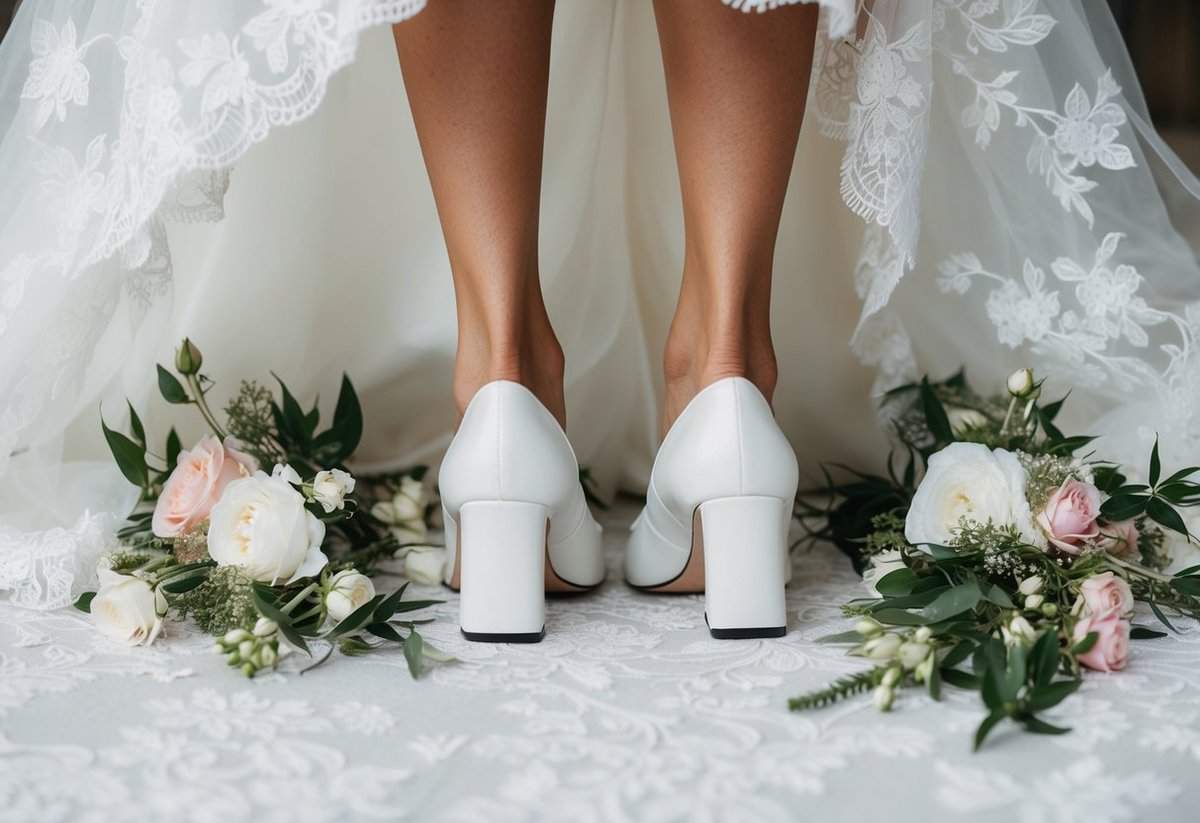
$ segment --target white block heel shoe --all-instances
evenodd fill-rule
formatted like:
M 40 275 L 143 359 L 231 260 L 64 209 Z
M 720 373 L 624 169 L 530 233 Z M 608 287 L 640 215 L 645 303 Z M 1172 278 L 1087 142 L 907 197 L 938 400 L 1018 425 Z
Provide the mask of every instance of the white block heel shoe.
M 657 454 L 647 492 L 646 506 L 633 524 L 625 559 L 625 577 L 632 586 L 656 592 L 705 592 L 705 616 L 713 638 L 777 637 L 786 634 L 785 586 L 790 577 L 787 537 L 798 480 L 797 459 L 764 397 L 748 379 L 735 377 L 715 381 L 696 395 L 672 425 Z
M 527 388 L 512 381 L 494 381 L 483 386 L 470 402 L 440 468 L 439 481 L 449 559 L 445 576 L 447 584 L 460 591 L 460 627 L 467 640 L 486 642 L 538 642 L 544 635 L 544 592 L 579 592 L 597 586 L 604 578 L 600 527 L 591 516 L 581 487 L 576 457 L 559 423 Z

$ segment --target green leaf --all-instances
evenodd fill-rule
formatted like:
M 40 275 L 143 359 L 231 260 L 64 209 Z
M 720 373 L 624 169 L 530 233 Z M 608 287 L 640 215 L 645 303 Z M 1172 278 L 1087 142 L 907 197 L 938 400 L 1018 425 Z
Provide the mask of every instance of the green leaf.
M 1194 577 L 1183 577 L 1181 578 L 1173 578 L 1170 583 L 1171 587 L 1180 593 L 1194 597 L 1200 597 L 1200 578 Z
M 1038 409 L 1044 416 L 1050 420 L 1054 420 L 1061 410 L 1065 402 L 1070 396 L 1070 391 L 1059 400 L 1050 403 Z
M 145 428 L 131 403 L 127 399 L 127 404 L 130 415 L 130 426 L 134 441 L 144 448 L 146 444 Z
M 885 575 L 877 581 L 876 588 L 879 593 L 886 596 L 896 596 L 909 594 L 917 581 L 917 575 L 909 568 L 899 568 Z
M 1194 575 L 1200 572 L 1200 565 L 1193 565 L 1175 572 L 1174 577 L 1179 578 Z
M 1003 712 L 999 712 L 993 711 L 982 721 L 975 734 L 974 741 L 973 750 L 978 751 L 990 733 L 995 727 L 1005 716 Z
M 148 484 L 148 472 L 145 460 L 145 449 L 124 435 L 109 428 L 101 417 L 102 430 L 107 443 L 120 471 L 131 483 L 140 488 L 145 488 Z
M 83 592 L 73 604 L 74 608 L 86 613 L 90 613 L 91 608 L 91 604 L 97 593 L 98 592 Z
M 837 644 L 844 643 L 857 643 L 862 642 L 864 638 L 857 631 L 847 631 L 823 636 L 816 640 L 817 643 Z
M 1200 471 L 1200 466 L 1193 466 L 1179 470 L 1167 478 L 1164 484 L 1183 480 L 1191 475 Z
M 1021 720 L 1023 726 L 1027 731 L 1038 734 L 1059 735 L 1069 732 L 1070 728 L 1059 727 L 1045 722 L 1035 717 L 1026 717 Z
M 1060 660 L 1060 652 L 1057 632 L 1051 630 L 1044 630 L 1039 636 L 1033 647 L 1030 658 L 1035 686 L 1042 686 L 1050 683 L 1057 672 Z
M 371 623 L 366 625 L 365 630 L 369 633 L 383 639 L 398 643 L 403 643 L 405 639 L 396 629 L 386 622 L 381 623 Z
M 1098 632 L 1090 632 L 1071 647 L 1071 652 L 1076 655 L 1085 654 L 1093 648 L 1098 640 Z
M 1173 632 L 1178 633 L 1178 631 L 1168 619 L 1154 600 L 1149 600 L 1148 604 L 1156 618 L 1160 620 L 1165 626 Z
M 191 402 L 188 394 L 181 382 L 163 366 L 156 364 L 159 390 L 162 396 L 169 404 L 185 404 Z
M 180 594 L 195 589 L 207 580 L 209 571 L 207 568 L 190 574 L 180 575 L 169 580 L 161 584 L 161 587 L 164 592 L 171 594 Z
M 1015 700 L 1021 689 L 1026 684 L 1027 666 L 1027 652 L 1024 646 L 1016 645 L 1009 649 L 1007 659 L 1007 667 L 1004 679 L 1002 683 L 1002 693 L 1007 701 Z
M 931 670 L 927 683 L 928 693 L 933 700 L 938 701 L 941 699 L 941 669 L 935 665 Z
M 937 442 L 942 443 L 949 443 L 954 441 L 952 429 L 946 411 L 926 377 L 922 380 L 920 391 L 923 410 L 927 426 Z
M 306 417 L 301 407 L 284 382 L 279 376 L 272 373 L 280 386 L 282 397 L 282 420 L 291 438 L 305 447 L 310 444 L 312 432 L 307 426 Z
M 1131 639 L 1155 639 L 1167 636 L 1167 633 L 1158 631 L 1141 625 L 1135 625 L 1131 627 L 1130 634 Z
M 1148 481 L 1151 486 L 1157 485 L 1161 472 L 1161 464 L 1159 452 L 1159 443 L 1157 435 L 1152 450 L 1150 460 Z
M 883 609 L 872 612 L 871 616 L 880 622 L 888 625 L 915 626 L 925 625 L 931 621 L 920 614 L 905 611 L 901 609 Z
M 995 584 L 989 584 L 983 592 L 984 598 L 990 602 L 1005 609 L 1012 609 L 1016 606 L 1012 601 L 1011 597 L 1005 591 Z
M 970 640 L 962 640 L 952 648 L 943 659 L 941 665 L 947 668 L 951 668 L 966 660 L 976 648 L 976 644 Z
M 1063 680 L 1039 686 L 1032 691 L 1026 703 L 1028 709 L 1032 711 L 1042 711 L 1055 706 L 1078 689 L 1083 681 L 1076 679 L 1074 680 Z
M 1131 494 L 1123 495 L 1119 494 L 1109 498 L 1101 506 L 1101 513 L 1108 522 L 1118 522 L 1139 516 L 1145 512 L 1147 504 L 1150 498 L 1144 495 L 1135 495 Z
M 381 601 L 375 609 L 373 613 L 373 620 L 377 622 L 386 622 L 393 615 L 409 584 L 406 581 L 399 589 L 395 590 Z
M 1166 528 L 1173 530 L 1185 536 L 1189 535 L 1186 525 L 1179 513 L 1167 502 L 1159 498 L 1151 498 L 1146 505 L 1146 514 L 1153 520 Z
M 178 457 L 182 450 L 181 439 L 173 426 L 168 433 L 166 444 L 166 467 L 168 473 L 177 465 Z
M 422 637 L 413 629 L 405 641 L 403 649 L 405 658 L 411 675 L 414 679 L 419 678 L 422 670 L 423 644 Z
M 940 670 L 940 676 L 945 682 L 957 688 L 972 690 L 976 690 L 980 688 L 981 684 L 980 678 L 978 677 L 954 668 L 942 667 Z
M 332 628 L 325 636 L 330 639 L 352 633 L 364 627 L 367 623 L 372 621 L 374 611 L 383 600 L 383 596 L 377 595 L 369 601 L 356 609 Z
M 311 653 L 303 636 L 298 633 L 293 625 L 290 617 L 282 612 L 275 604 L 270 601 L 261 588 L 255 586 L 253 590 L 253 604 L 260 615 L 275 622 L 278 626 L 280 632 L 289 643 L 311 657 Z
M 953 587 L 944 592 L 920 612 L 927 622 L 935 622 L 950 618 L 974 608 L 978 603 L 981 597 L 981 593 L 977 584 L 971 581 Z

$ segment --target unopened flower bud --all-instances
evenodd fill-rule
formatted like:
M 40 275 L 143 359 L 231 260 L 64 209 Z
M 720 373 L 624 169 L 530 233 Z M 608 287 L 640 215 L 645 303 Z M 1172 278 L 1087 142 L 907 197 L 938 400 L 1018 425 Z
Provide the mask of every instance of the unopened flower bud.
M 250 638 L 250 634 L 241 628 L 228 631 L 222 639 L 225 645 L 230 646 L 234 646 Z
M 1054 603 L 1043 603 L 1041 607 L 1041 613 L 1048 618 L 1053 618 L 1057 616 L 1058 612 L 1058 606 Z
M 1027 397 L 1032 391 L 1034 386 L 1034 378 L 1032 370 L 1028 368 L 1023 368 L 1012 373 L 1007 380 L 1007 388 L 1009 393 L 1013 396 L 1019 398 Z
M 894 658 L 902 642 L 900 637 L 896 634 L 886 633 L 867 641 L 864 645 L 863 650 L 867 657 L 876 660 L 889 660 Z
M 914 669 L 914 675 L 919 682 L 927 682 L 931 676 L 933 667 L 935 663 L 935 659 L 934 655 L 930 654 Z
M 878 710 L 886 712 L 890 710 L 894 701 L 894 690 L 890 687 L 881 685 L 874 690 L 873 697 L 873 703 Z
M 915 631 L 913 636 L 916 641 L 920 643 L 926 643 L 932 638 L 932 630 L 926 626 L 921 626 Z
M 881 680 L 881 685 L 888 687 L 894 687 L 900 679 L 901 674 L 901 670 L 895 667 L 891 667 L 886 670 Z
M 1018 588 L 1021 594 L 1026 595 L 1033 595 L 1038 593 L 1043 589 L 1044 582 L 1042 576 L 1034 575 L 1021 581 Z
M 274 648 L 271 646 L 264 646 L 259 653 L 260 660 L 262 667 L 267 668 L 272 667 L 275 663 L 277 659 L 277 655 Z
M 255 644 L 250 640 L 245 640 L 238 645 L 237 649 L 242 658 L 248 660 L 254 652 Z
M 1026 609 L 1038 609 L 1044 601 L 1043 595 L 1039 594 L 1034 594 L 1026 597 L 1024 603 Z
M 882 633 L 882 625 L 877 621 L 869 617 L 864 617 L 855 623 L 854 629 L 857 633 L 865 638 L 870 638 Z
M 256 671 L 255 667 L 252 662 L 247 662 L 242 666 L 241 670 L 244 675 L 249 678 L 253 677 Z
M 236 650 L 229 652 L 226 656 L 226 661 L 229 666 L 236 666 L 241 662 L 241 658 L 238 652 Z
M 268 637 L 276 633 L 278 629 L 278 625 L 273 621 L 265 617 L 261 617 L 257 620 L 252 632 L 257 637 Z
M 912 670 L 929 656 L 930 647 L 924 643 L 908 642 L 900 646 L 898 654 L 901 664 L 905 669 Z
M 176 354 L 176 368 L 182 375 L 189 376 L 198 373 L 202 364 L 202 355 L 199 349 L 189 339 L 185 338 Z

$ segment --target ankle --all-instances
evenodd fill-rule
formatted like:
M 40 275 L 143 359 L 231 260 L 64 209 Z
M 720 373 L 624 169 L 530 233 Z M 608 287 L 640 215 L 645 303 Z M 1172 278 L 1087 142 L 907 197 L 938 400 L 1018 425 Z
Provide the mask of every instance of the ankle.
M 529 389 L 561 423 L 565 423 L 565 404 L 563 395 L 564 355 L 558 342 L 551 333 L 535 341 L 524 339 L 498 341 L 460 340 L 454 378 L 454 398 L 460 417 L 470 401 L 481 387 L 496 380 L 506 380 L 518 383 Z

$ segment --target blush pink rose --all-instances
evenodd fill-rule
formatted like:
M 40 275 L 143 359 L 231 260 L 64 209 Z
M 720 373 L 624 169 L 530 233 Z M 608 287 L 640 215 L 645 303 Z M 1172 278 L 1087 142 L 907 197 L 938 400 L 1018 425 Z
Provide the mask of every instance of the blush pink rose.
M 1111 611 L 1122 617 L 1133 612 L 1134 600 L 1129 584 L 1123 579 L 1109 570 L 1092 576 L 1084 580 L 1080 587 L 1080 592 L 1089 614 L 1101 615 Z
M 1105 523 L 1100 526 L 1100 534 L 1096 543 L 1108 553 L 1118 557 L 1129 557 L 1137 554 L 1139 534 L 1135 520 L 1131 519 L 1125 521 Z
M 1080 542 L 1098 537 L 1099 533 L 1098 517 L 1100 505 L 1100 492 L 1095 486 L 1073 479 L 1065 482 L 1051 495 L 1042 512 L 1038 514 L 1037 521 L 1053 545 L 1069 554 L 1078 554 L 1081 549 Z
M 1114 610 L 1099 614 L 1091 614 L 1081 618 L 1075 627 L 1073 637 L 1076 642 L 1081 640 L 1094 631 L 1097 635 L 1096 643 L 1085 653 L 1078 655 L 1079 662 L 1090 669 L 1107 672 L 1123 669 L 1127 664 L 1129 646 L 1130 624 Z
M 199 441 L 191 450 L 181 452 L 157 502 L 152 519 L 152 532 L 160 538 L 172 538 L 184 533 L 208 517 L 227 484 L 238 478 L 251 475 L 258 469 L 257 462 L 251 457 L 237 450 L 235 440 L 226 437 L 224 445 L 213 436 L 207 436 Z

